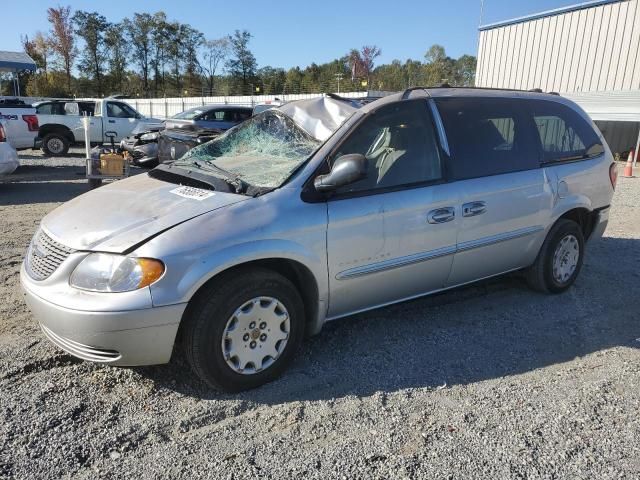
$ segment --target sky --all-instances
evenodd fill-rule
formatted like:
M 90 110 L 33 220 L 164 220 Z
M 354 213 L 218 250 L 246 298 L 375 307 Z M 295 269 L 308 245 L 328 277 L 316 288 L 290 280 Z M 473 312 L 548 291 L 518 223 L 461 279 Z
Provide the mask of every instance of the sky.
M 0 36 L 0 50 L 21 51 L 20 35 L 32 35 L 39 30 L 46 32 L 50 29 L 46 17 L 46 11 L 49 6 L 69 5 L 75 10 L 98 11 L 113 23 L 132 16 L 134 12 L 154 12 L 162 9 L 169 19 L 189 24 L 199 30 L 209 39 L 219 38 L 238 29 L 248 29 L 253 36 L 250 47 L 257 59 L 258 67 L 267 66 L 289 68 L 296 65 L 304 67 L 313 62 L 322 63 L 341 57 L 351 49 L 373 44 L 383 51 L 376 64 L 387 63 L 395 59 L 405 60 L 409 58 L 422 60 L 426 50 L 433 44 L 443 44 L 448 55 L 455 58 L 465 54 L 477 55 L 478 26 L 480 21 L 480 0 L 385 0 L 323 0 L 316 2 L 285 0 L 256 1 L 252 0 L 207 2 L 202 0 L 158 0 L 152 1 L 112 0 L 101 1 L 61 0 L 57 3 L 38 0 L 7 0 L 2 8 L 5 21 Z M 485 0 L 482 24 L 490 23 L 573 4 L 578 0 Z

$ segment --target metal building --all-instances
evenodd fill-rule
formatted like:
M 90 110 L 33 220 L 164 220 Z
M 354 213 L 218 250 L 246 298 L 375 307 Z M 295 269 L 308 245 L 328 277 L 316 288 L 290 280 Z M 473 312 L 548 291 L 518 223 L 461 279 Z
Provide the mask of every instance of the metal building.
M 547 92 L 558 92 L 580 104 L 598 124 L 614 152 L 625 152 L 637 145 L 640 134 L 640 0 L 596 0 L 501 22 L 481 26 L 480 31 L 476 85 L 483 87 L 527 89 L 539 88 Z

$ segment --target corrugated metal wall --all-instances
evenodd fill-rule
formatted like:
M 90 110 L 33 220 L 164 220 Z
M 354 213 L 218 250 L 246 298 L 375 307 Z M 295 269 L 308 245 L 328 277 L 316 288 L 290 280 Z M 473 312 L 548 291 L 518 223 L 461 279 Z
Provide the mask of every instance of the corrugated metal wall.
M 525 89 L 540 88 L 544 91 L 571 92 L 636 90 L 640 89 L 640 0 L 622 0 L 617 2 L 572 11 L 487 29 L 480 32 L 476 86 L 488 87 Z

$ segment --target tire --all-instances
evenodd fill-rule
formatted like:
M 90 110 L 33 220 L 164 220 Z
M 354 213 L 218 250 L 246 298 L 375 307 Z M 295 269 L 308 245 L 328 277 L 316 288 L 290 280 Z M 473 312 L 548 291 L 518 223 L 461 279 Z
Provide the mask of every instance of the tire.
M 266 269 L 239 269 L 225 275 L 201 291 L 191 302 L 186 314 L 182 340 L 184 353 L 195 374 L 215 389 L 231 392 L 236 392 L 257 387 L 276 379 L 290 363 L 302 341 L 305 327 L 303 302 L 296 288 L 289 280 L 277 273 Z M 253 355 L 263 355 L 268 349 L 278 354 L 274 361 L 272 357 L 264 356 L 259 367 L 251 363 L 245 363 L 247 358 Z M 286 336 L 282 331 L 288 329 L 288 336 L 274 344 L 276 338 Z M 283 315 L 283 310 L 288 313 L 288 324 Z M 273 328 L 279 321 L 280 332 Z M 266 303 L 273 298 L 277 303 Z M 273 314 L 268 310 L 273 307 Z
M 584 235 L 580 226 L 575 221 L 560 219 L 550 230 L 533 265 L 525 271 L 527 282 L 532 289 L 546 293 L 561 293 L 567 290 L 575 281 L 581 269 L 583 263 L 585 247 Z M 561 262 L 564 256 L 566 263 Z M 574 249 L 577 248 L 577 255 Z
M 49 133 L 43 138 L 42 145 L 42 151 L 48 155 L 55 156 L 66 155 L 68 152 L 70 144 L 68 139 L 64 135 L 57 133 Z

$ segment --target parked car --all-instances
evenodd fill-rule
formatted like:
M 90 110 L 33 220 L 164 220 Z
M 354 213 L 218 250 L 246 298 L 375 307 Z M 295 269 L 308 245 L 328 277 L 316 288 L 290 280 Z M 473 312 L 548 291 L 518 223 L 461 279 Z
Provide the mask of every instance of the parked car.
M 124 101 L 108 98 L 103 100 L 89 101 L 50 101 L 35 103 L 39 121 L 39 135 L 42 140 L 42 150 L 49 155 L 63 155 L 67 153 L 70 146 L 75 143 L 84 143 L 85 137 L 82 116 L 91 116 L 90 133 L 90 143 L 95 144 L 109 143 L 110 139 L 105 136 L 105 132 L 116 132 L 115 141 L 119 142 L 130 134 L 139 125 L 148 128 L 162 124 L 161 120 L 145 117 Z
M 19 166 L 19 162 L 16 150 L 7 142 L 5 124 L 5 120 L 0 120 L 0 176 L 8 175 L 14 172 Z
M 134 129 L 131 135 L 122 140 L 120 144 L 121 149 L 129 153 L 135 165 L 147 168 L 152 168 L 158 165 L 158 141 L 159 131 L 163 129 L 164 125 L 160 124 L 150 126 L 140 125 Z
M 252 388 L 274 379 L 290 363 L 305 334 L 318 334 L 324 322 L 522 269 L 531 287 L 542 292 L 561 293 L 573 284 L 583 264 L 587 239 L 603 235 L 616 182 L 616 166 L 604 139 L 584 111 L 562 96 L 501 90 L 436 88 L 407 90 L 357 108 L 341 100 L 326 98 L 293 102 L 257 116 L 170 164 L 78 197 L 46 215 L 32 241 L 20 273 L 27 301 L 47 338 L 76 357 L 114 365 L 143 365 L 169 362 L 177 337 L 194 371 L 212 386 L 233 390 Z
M 176 115 L 165 122 L 165 130 L 159 133 L 158 140 L 158 158 L 160 163 L 171 161 L 179 158 L 192 148 L 207 142 L 250 117 L 253 110 L 249 107 L 229 105 L 210 105 L 191 109 Z
M 2 98 L 0 101 L 0 118 L 4 123 L 5 137 L 7 142 L 16 150 L 36 148 L 39 148 L 39 140 L 38 135 L 39 127 L 38 120 L 35 109 L 30 105 L 19 99 L 13 98 Z
M 247 107 L 234 105 L 207 105 L 205 106 L 192 108 L 177 114 L 165 121 L 165 128 L 170 129 L 193 130 L 200 129 L 204 129 L 221 132 L 225 131 L 240 123 L 250 117 L 252 113 L 251 107 Z
M 274 100 L 269 100 L 262 103 L 254 106 L 252 112 L 252 117 L 264 111 L 269 109 L 276 108 L 284 104 L 285 103 L 278 99 Z

